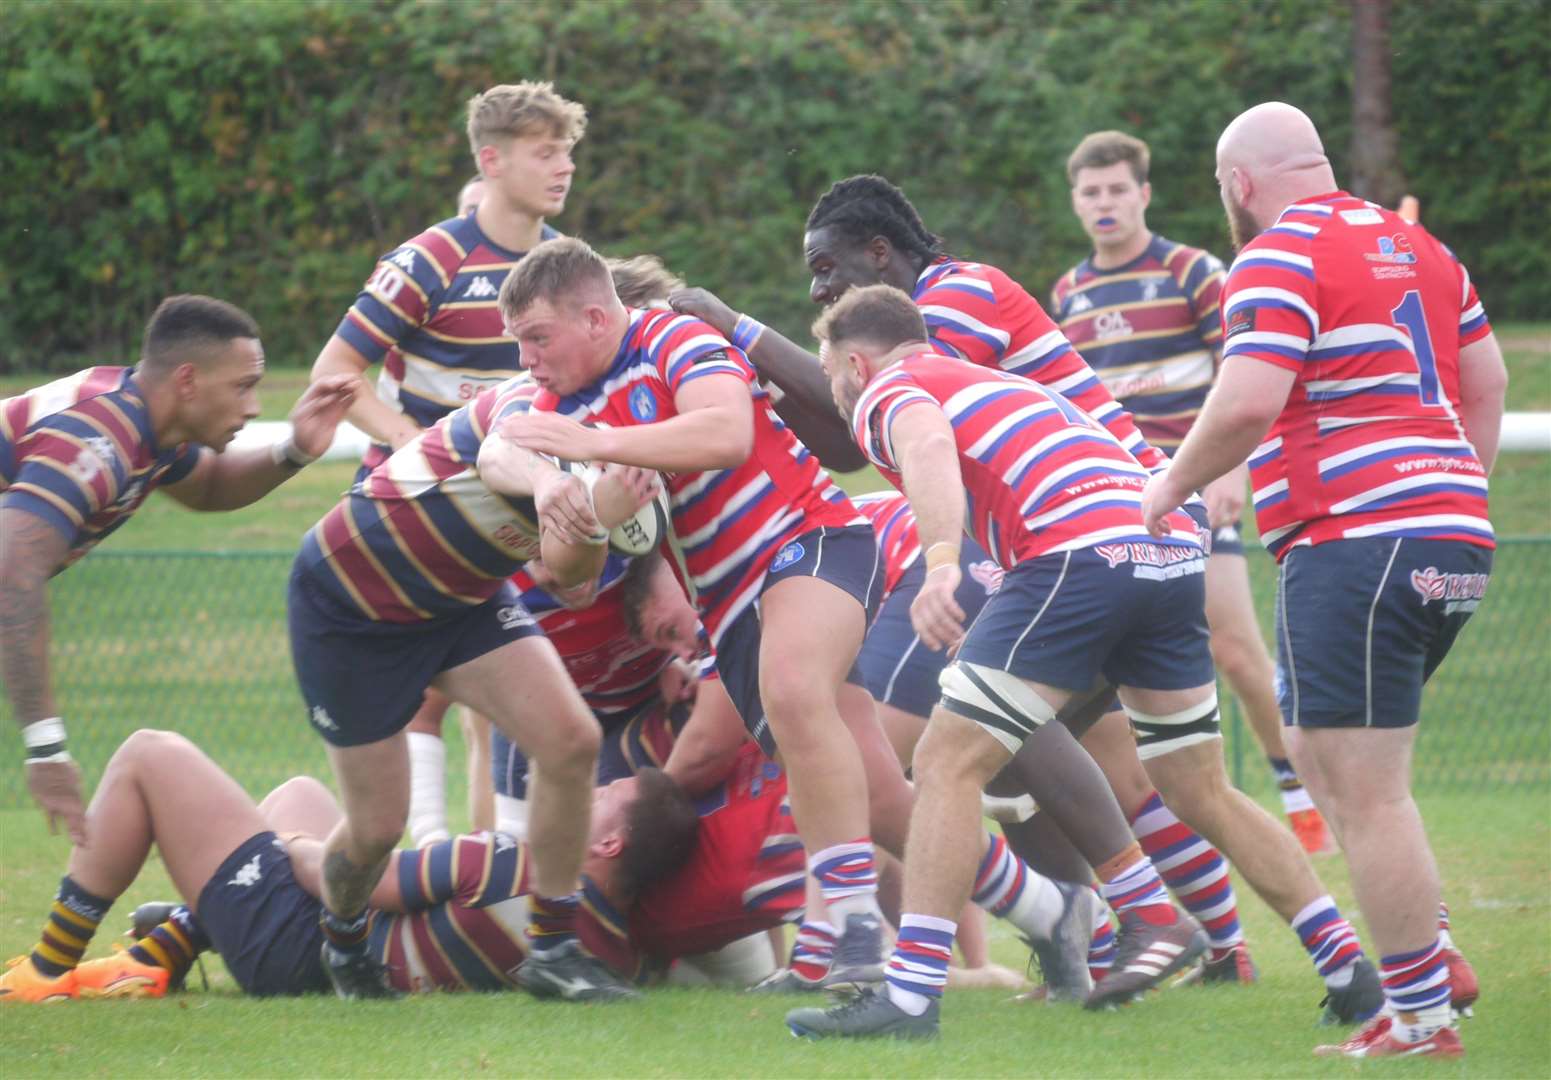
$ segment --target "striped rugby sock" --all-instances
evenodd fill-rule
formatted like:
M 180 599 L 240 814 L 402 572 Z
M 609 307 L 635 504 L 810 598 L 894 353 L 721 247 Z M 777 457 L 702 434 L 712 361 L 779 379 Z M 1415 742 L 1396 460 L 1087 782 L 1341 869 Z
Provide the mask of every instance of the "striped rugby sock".
M 1312 799 L 1298 777 L 1295 769 L 1289 759 L 1273 757 L 1268 755 L 1267 760 L 1278 784 L 1285 813 L 1289 814 L 1314 808 Z
M 818 983 L 828 972 L 832 963 L 837 935 L 835 927 L 828 922 L 804 920 L 800 926 L 793 944 L 788 966 L 797 977 L 808 983 Z
M 1096 984 L 1112 967 L 1118 949 L 1115 931 L 1107 907 L 1101 905 L 1095 909 L 1095 920 L 1087 960 L 1091 978 Z
M 1385 996 L 1393 1015 L 1391 1032 L 1399 1042 L 1412 1043 L 1426 1039 L 1451 1022 L 1451 984 L 1441 941 L 1436 938 L 1432 944 L 1414 952 L 1383 957 L 1381 961 L 1381 974 Z
M 1439 932 L 1440 940 L 1444 949 L 1454 949 L 1454 945 L 1450 931 L 1451 927 L 1448 904 L 1440 899 L 1439 910 Z
M 809 859 L 809 871 L 817 881 L 832 924 L 842 928 L 846 917 L 851 914 L 878 913 L 876 898 L 877 888 L 877 874 L 872 845 L 869 838 L 865 837 L 851 842 L 834 845 L 811 855 Z
M 329 945 L 339 953 L 347 954 L 366 950 L 368 937 L 369 911 L 363 910 L 353 917 L 344 918 L 323 907 L 319 917 L 319 925 Z
M 1128 820 L 1133 832 L 1165 883 L 1181 903 L 1204 927 L 1215 955 L 1230 949 L 1244 941 L 1227 863 L 1221 853 L 1175 816 L 1155 789 Z
M 1351 925 L 1340 913 L 1332 897 L 1327 895 L 1310 903 L 1292 921 L 1292 926 L 1321 976 L 1330 987 L 1338 989 L 1350 984 L 1352 975 L 1352 965 L 1363 956 L 1361 945 Z
M 941 998 L 946 982 L 956 928 L 956 922 L 931 916 L 907 914 L 901 916 L 897 943 L 885 969 L 887 991 L 890 1001 L 903 1011 L 913 1016 L 923 1014 L 933 1001 Z
M 58 977 L 78 966 L 100 923 L 112 905 L 113 899 L 99 897 L 85 890 L 67 874 L 63 877 L 38 943 L 31 953 L 32 964 L 45 976 Z
M 1155 925 L 1170 925 L 1176 921 L 1177 915 L 1154 865 L 1141 849 L 1140 844 L 1134 843 L 1096 869 L 1100 882 L 1100 894 L 1122 920 L 1128 914 Z
M 580 906 L 578 895 L 574 893 L 563 897 L 543 897 L 532 893 L 529 898 L 529 921 L 527 929 L 528 939 L 534 952 L 544 952 L 556 948 L 576 939 L 576 919 Z
M 211 947 L 211 942 L 201 923 L 188 907 L 180 905 L 169 914 L 168 918 L 128 950 L 130 956 L 142 963 L 158 966 L 171 972 L 174 981 L 181 979 L 187 972 L 199 953 Z
M 1001 835 L 988 833 L 988 847 L 977 872 L 971 899 L 990 914 L 1008 921 L 1034 940 L 1047 940 L 1064 909 L 1063 897 L 1053 882 L 1035 871 L 1012 851 Z

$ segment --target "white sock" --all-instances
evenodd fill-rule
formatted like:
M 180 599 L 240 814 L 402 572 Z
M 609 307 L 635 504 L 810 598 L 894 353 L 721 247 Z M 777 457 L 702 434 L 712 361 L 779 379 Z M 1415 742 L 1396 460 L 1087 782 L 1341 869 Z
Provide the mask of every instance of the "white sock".
M 1446 1000 L 1439 1004 L 1413 1013 L 1392 1013 L 1391 1035 L 1398 1041 L 1404 1043 L 1415 1043 L 1425 1040 L 1452 1022 L 1452 1012 L 1450 1002 Z M 1413 1018 L 1409 1023 L 1405 1019 L 1408 1016 Z
M 445 745 L 439 736 L 418 732 L 408 732 L 407 740 L 411 772 L 408 829 L 412 845 L 418 848 L 449 839 L 445 796 Z
M 1064 909 L 1064 898 L 1054 881 L 1030 870 L 1020 896 L 1000 917 L 1011 923 L 1024 933 L 1037 940 L 1048 941 Z
M 889 982 L 886 986 L 886 992 L 889 999 L 897 1008 L 911 1016 L 920 1016 L 925 1012 L 931 1003 L 932 999 L 924 995 L 903 989 Z
M 1285 813 L 1289 815 L 1296 812 L 1312 809 L 1314 804 L 1306 788 L 1300 786 L 1294 789 L 1281 791 L 1281 798 Z
M 853 914 L 870 914 L 882 921 L 883 916 L 877 901 L 877 893 L 873 891 L 827 901 L 825 906 L 829 922 L 835 926 L 840 934 L 844 933 L 846 917 Z

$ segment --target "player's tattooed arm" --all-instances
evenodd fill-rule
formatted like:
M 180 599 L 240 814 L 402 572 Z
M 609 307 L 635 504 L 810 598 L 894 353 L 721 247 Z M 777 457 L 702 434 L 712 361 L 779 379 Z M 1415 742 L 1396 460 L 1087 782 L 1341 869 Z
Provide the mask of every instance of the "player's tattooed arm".
M 50 623 L 46 584 L 52 574 L 66 562 L 70 541 L 41 517 L 23 510 L 0 507 L 0 673 L 8 693 L 16 723 L 24 727 L 39 720 L 58 715 L 50 684 L 49 653 Z

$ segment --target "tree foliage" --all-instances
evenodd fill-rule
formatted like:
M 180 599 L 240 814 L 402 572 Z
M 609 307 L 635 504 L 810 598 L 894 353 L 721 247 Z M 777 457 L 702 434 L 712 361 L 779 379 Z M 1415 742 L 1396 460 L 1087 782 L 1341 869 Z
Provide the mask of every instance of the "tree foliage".
M 1317 119 L 1341 176 L 1351 135 L 1350 12 L 1344 0 L 1080 0 L 956 0 L 831 5 L 717 0 L 324 3 L 305 0 L 226 2 L 23 4 L 8 9 L 1 104 L 5 305 L 0 305 L 0 369 L 64 368 L 131 357 L 143 321 L 160 297 L 179 290 L 213 293 L 247 306 L 260 319 L 273 362 L 309 363 L 381 252 L 446 214 L 471 163 L 463 134 L 462 102 L 492 83 L 546 77 L 592 112 L 572 199 L 557 225 L 614 254 L 654 251 L 685 276 L 798 335 L 810 317 L 799 244 L 806 210 L 831 181 L 859 171 L 882 171 L 904 187 L 951 250 L 1001 265 L 1038 294 L 1087 247 L 1070 213 L 1063 160 L 1085 131 L 1115 126 L 1143 135 L 1153 145 L 1154 228 L 1223 253 L 1227 243 L 1212 172 L 1215 137 L 1236 112 L 1260 99 L 1289 99 Z M 1544 208 L 1551 200 L 1550 65 L 1543 0 L 1419 0 L 1393 9 L 1394 114 L 1404 168 L 1423 200 L 1425 221 L 1467 261 L 1494 315 L 1542 315 L 1550 308 Z

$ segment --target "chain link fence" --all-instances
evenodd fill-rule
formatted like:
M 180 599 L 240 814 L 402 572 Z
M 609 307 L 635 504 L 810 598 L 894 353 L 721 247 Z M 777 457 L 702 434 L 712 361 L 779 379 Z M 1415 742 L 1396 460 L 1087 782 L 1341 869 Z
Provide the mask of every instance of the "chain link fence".
M 71 749 L 93 787 L 114 747 L 139 727 L 167 728 L 188 734 L 257 796 L 294 774 L 329 775 L 322 742 L 307 725 L 293 677 L 284 622 L 285 587 L 291 553 L 164 553 L 97 552 L 50 584 L 53 619 L 53 678 L 61 710 L 69 725 Z M 1428 689 L 1414 770 L 1419 789 L 1492 790 L 1551 787 L 1551 538 L 1501 541 L 1486 600 Z M 1226 751 L 1236 782 L 1254 795 L 1269 795 L 1274 787 L 1260 751 L 1229 699 Z M 1273 563 L 1258 551 L 1250 556 L 1254 587 L 1268 639 L 1275 576 Z M 20 761 L 0 771 L 0 809 L 29 805 Z M 460 769 L 451 769 L 450 790 L 461 787 Z

